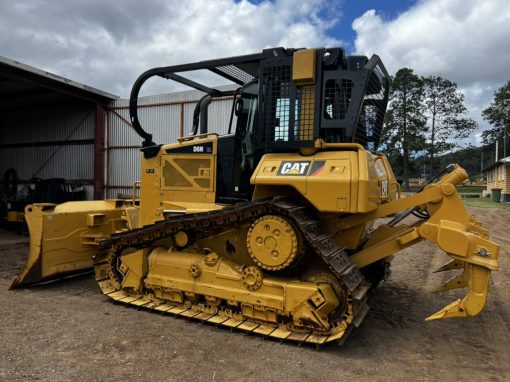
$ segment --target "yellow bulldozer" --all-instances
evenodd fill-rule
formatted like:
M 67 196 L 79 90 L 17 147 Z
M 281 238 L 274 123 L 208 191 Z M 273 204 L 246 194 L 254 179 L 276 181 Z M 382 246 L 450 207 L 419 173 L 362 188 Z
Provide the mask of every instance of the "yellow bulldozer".
M 428 320 L 478 315 L 485 305 L 491 271 L 498 268 L 499 245 L 489 240 L 488 232 L 466 210 L 455 188 L 468 177 L 464 169 L 452 164 L 415 195 L 400 198 L 400 189 L 386 156 L 377 151 L 389 96 L 390 78 L 379 56 L 347 56 L 341 48 L 299 49 L 272 48 L 261 53 L 152 69 L 142 74 L 134 84 L 130 98 L 130 116 L 133 129 L 142 137 L 140 182 L 134 183 L 132 200 L 110 200 L 28 205 L 24 211 L 30 232 L 30 253 L 24 268 L 10 288 L 36 283 L 93 268 L 100 290 L 111 299 L 137 307 L 177 315 L 283 340 L 320 345 L 331 342 L 343 342 L 354 327 L 358 327 L 367 313 L 367 292 L 388 276 L 392 255 L 425 239 L 436 244 L 453 259 L 439 270 L 461 269 L 461 273 L 438 289 L 467 288 L 467 295 L 431 315 Z M 199 90 L 205 94 L 195 107 L 191 134 L 169 144 L 156 144 L 138 119 L 138 94 L 144 82 L 156 75 Z M 220 136 L 208 129 L 208 105 L 217 97 L 233 99 L 228 134 Z M 237 85 L 236 90 L 224 91 L 206 86 L 181 74 L 204 69 Z M 135 199 L 136 187 L 140 186 L 140 197 Z

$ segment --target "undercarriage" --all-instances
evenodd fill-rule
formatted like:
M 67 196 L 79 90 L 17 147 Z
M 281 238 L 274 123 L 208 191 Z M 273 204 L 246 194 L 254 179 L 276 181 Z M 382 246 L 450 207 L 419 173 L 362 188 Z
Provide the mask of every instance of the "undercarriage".
M 318 344 L 345 340 L 353 326 L 359 326 L 368 310 L 366 298 L 370 285 L 352 262 L 344 249 L 338 246 L 309 208 L 284 198 L 240 204 L 219 211 L 175 217 L 129 232 L 114 235 L 103 243 L 94 261 L 96 278 L 103 293 L 115 300 L 128 304 L 206 321 L 284 340 Z M 221 245 L 226 246 L 223 251 L 215 250 Z M 246 252 L 253 258 L 246 260 Z M 254 248 L 259 241 L 261 249 Z M 275 267 L 277 262 L 286 266 Z M 264 258 L 265 252 L 273 254 Z

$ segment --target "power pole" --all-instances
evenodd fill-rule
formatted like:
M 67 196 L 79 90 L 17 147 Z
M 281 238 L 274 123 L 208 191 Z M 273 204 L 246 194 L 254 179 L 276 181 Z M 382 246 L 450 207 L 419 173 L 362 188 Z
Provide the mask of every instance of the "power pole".
M 483 158 L 484 160 L 483 155 L 483 146 L 481 150 L 481 155 L 480 170 L 480 179 L 482 178 L 483 174 Z
M 507 156 L 507 127 L 505 124 L 504 129 L 504 147 L 503 151 L 504 151 L 503 157 L 506 158 Z

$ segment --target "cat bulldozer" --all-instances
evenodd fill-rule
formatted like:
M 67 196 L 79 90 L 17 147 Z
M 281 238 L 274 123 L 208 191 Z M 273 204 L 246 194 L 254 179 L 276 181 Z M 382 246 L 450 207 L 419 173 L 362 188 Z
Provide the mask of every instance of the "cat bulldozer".
M 132 127 L 142 139 L 140 181 L 133 185 L 133 199 L 71 202 L 60 204 L 33 204 L 26 207 L 25 214 L 30 233 L 30 252 L 24 268 L 10 288 L 33 284 L 93 268 L 101 292 L 112 299 L 125 304 L 275 338 L 318 346 L 332 342 L 342 343 L 354 327 L 358 327 L 368 312 L 367 293 L 389 275 L 391 258 L 398 252 L 424 240 L 434 243 L 452 259 L 439 270 L 459 270 L 459 274 L 437 289 L 442 291 L 466 287 L 466 295 L 426 319 L 430 320 L 479 315 L 486 302 L 491 271 L 498 269 L 499 245 L 489 240 L 488 232 L 467 212 L 455 187 L 468 178 L 466 171 L 452 164 L 416 194 L 401 198 L 399 185 L 385 155 L 378 151 L 389 96 L 390 77 L 379 57 L 347 56 L 342 48 L 295 49 L 273 48 L 254 54 L 151 69 L 137 79 L 131 91 L 129 108 Z M 141 124 L 138 114 L 138 94 L 144 82 L 155 76 L 174 81 L 205 93 L 194 109 L 191 135 L 180 137 L 175 143 L 157 144 Z M 227 126 L 209 128 L 208 107 L 214 99 L 232 100 L 227 134 L 219 135 L 214 131 L 227 131 Z M 207 70 L 209 78 L 216 74 L 236 85 L 226 92 L 191 79 L 196 70 Z

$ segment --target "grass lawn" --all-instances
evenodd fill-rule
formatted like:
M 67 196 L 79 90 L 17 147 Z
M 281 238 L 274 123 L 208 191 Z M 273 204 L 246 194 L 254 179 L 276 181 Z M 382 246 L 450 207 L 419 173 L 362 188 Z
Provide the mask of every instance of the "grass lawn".
M 464 198 L 463 201 L 465 205 L 470 206 L 486 208 L 510 208 L 510 203 L 504 203 L 506 202 L 501 203 L 493 202 L 488 198 Z
M 482 191 L 486 190 L 486 186 L 481 185 L 483 186 L 458 186 L 457 188 L 457 192 L 462 193 L 482 193 Z M 418 192 L 422 187 L 423 189 L 423 185 L 412 185 L 414 186 L 410 186 L 411 193 L 412 192 Z
M 482 193 L 482 191 L 486 190 L 486 186 L 459 186 L 458 185 L 457 190 L 459 193 Z

